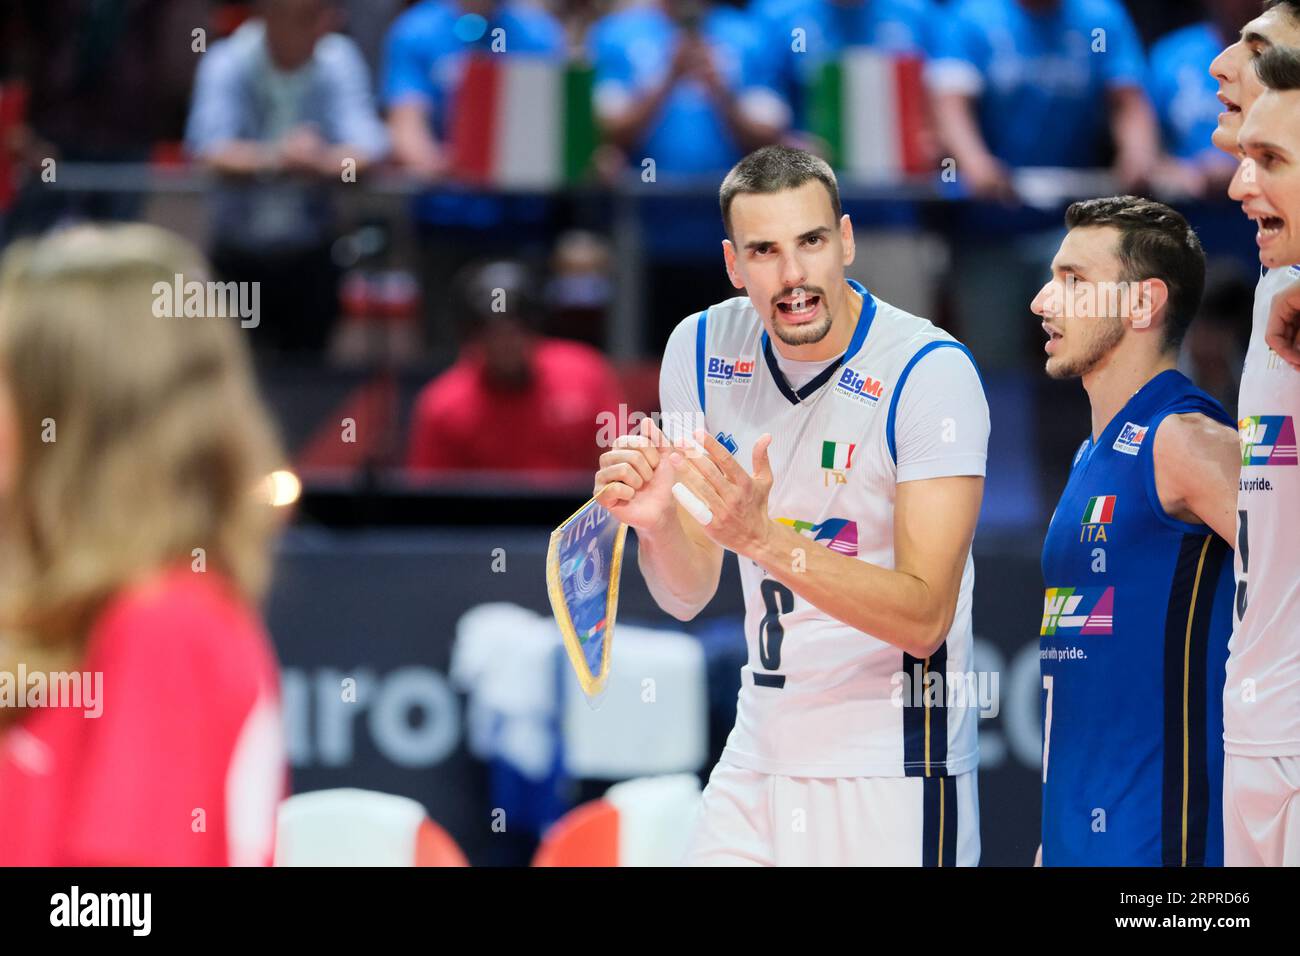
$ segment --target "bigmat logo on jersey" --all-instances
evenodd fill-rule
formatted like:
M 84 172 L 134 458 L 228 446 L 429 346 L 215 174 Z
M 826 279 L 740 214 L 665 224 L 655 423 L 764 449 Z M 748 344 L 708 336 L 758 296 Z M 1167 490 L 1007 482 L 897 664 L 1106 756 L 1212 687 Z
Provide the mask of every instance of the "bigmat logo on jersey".
M 793 528 L 801 534 L 811 531 L 813 540 L 824 543 L 830 550 L 849 556 L 856 556 L 858 541 L 856 522 L 848 519 L 831 518 L 820 523 L 816 523 L 787 518 L 777 518 L 778 522 Z
M 1140 426 L 1127 421 L 1112 446 L 1114 450 L 1133 456 L 1137 455 L 1148 431 L 1148 426 Z
M 883 392 L 883 383 L 869 376 L 862 375 L 851 368 L 845 368 L 836 383 L 837 392 L 847 395 L 864 404 L 873 406 L 878 403 Z
M 745 360 L 718 356 L 709 356 L 706 365 L 706 381 L 718 384 L 749 383 L 752 379 L 756 362 L 754 359 Z
M 1070 636 L 1109 635 L 1113 633 L 1113 585 L 1102 588 L 1049 587 L 1045 590 L 1044 607 L 1040 636 Z
M 1257 415 L 1240 419 L 1238 424 L 1242 453 L 1242 466 L 1261 466 L 1298 465 L 1296 434 L 1292 416 L 1274 415 Z

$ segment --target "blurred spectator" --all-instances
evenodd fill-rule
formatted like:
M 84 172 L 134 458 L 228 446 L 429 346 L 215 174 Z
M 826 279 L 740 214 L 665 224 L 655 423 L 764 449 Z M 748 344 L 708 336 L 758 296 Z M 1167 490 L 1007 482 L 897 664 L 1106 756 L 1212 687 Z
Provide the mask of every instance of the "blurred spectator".
M 1260 0 L 1207 0 L 1209 18 L 1165 35 L 1150 50 L 1149 92 L 1160 123 L 1163 146 L 1170 159 L 1164 166 L 1162 178 L 1166 186 L 1197 197 L 1222 196 L 1238 164 L 1213 146 L 1210 139 L 1224 106 L 1217 100 L 1218 84 L 1209 71 L 1209 65 L 1222 50 L 1237 39 L 1240 29 L 1260 11 Z
M 1144 185 L 1156 160 L 1157 137 L 1151 108 L 1144 92 L 1144 65 L 1141 44 L 1120 0 L 958 0 L 946 13 L 930 77 L 944 140 L 956 160 L 958 176 L 969 192 L 982 198 L 1014 198 L 1007 168 L 1036 166 L 1087 168 L 1107 165 L 1108 128 L 1114 145 L 1114 170 L 1125 191 Z
M 590 54 L 596 70 L 595 106 L 603 134 L 627 153 L 630 164 L 640 170 L 643 157 L 653 157 L 658 174 L 723 173 L 748 152 L 777 140 L 790 122 L 790 109 L 774 87 L 776 72 L 759 25 L 753 18 L 731 7 L 700 0 L 655 0 L 613 13 L 594 26 L 589 37 Z
M 625 399 L 611 366 L 600 353 L 584 344 L 542 337 L 536 330 L 542 310 L 532 293 L 534 284 L 521 262 L 503 260 L 467 266 L 454 281 L 454 298 L 465 328 L 465 343 L 457 363 L 422 389 L 414 408 L 407 460 L 409 469 L 423 473 L 458 470 L 563 471 L 594 468 L 601 451 L 596 442 L 604 412 L 617 417 Z
M 751 8 L 766 39 L 774 43 L 773 55 L 779 65 L 778 89 L 792 103 L 795 128 L 807 128 L 807 93 L 822 66 L 847 47 L 869 47 L 892 54 L 932 55 L 942 12 L 932 0 L 753 0 Z M 803 30 L 796 42 L 794 30 Z
M 261 282 L 261 313 L 267 320 L 253 330 L 255 346 L 290 352 L 321 352 L 338 315 L 338 271 L 330 254 L 336 231 L 328 189 L 330 182 L 350 182 L 387 153 L 387 136 L 373 104 L 366 65 L 353 40 L 332 32 L 338 14 L 331 0 L 259 0 L 256 16 L 209 50 L 199 70 L 186 139 L 190 152 L 224 179 L 213 195 L 213 263 L 223 280 Z
M 751 14 L 708 0 L 649 0 L 615 12 L 595 24 L 588 37 L 588 51 L 595 70 L 594 106 L 603 137 L 626 156 L 626 166 L 651 183 L 683 175 L 703 178 L 712 189 L 731 166 L 752 149 L 778 141 L 790 124 L 790 107 L 777 90 L 779 64 L 774 61 L 771 43 Z M 697 198 L 655 196 L 652 189 L 640 208 L 649 266 L 649 341 L 641 343 L 651 354 L 660 350 L 673 326 L 688 313 L 729 296 L 721 255 L 722 226 L 716 202 Z
M 27 91 L 26 115 L 0 145 L 24 176 L 5 236 L 37 234 L 60 222 L 90 219 L 121 220 L 136 218 L 143 197 L 126 192 L 71 192 L 53 189 L 42 176 L 47 159 L 59 163 L 146 162 L 156 141 L 179 140 L 196 59 L 191 31 L 206 22 L 205 0 L 23 0 L 8 0 L 0 11 L 0 40 L 6 93 L 19 86 Z
M 383 96 L 396 159 L 409 171 L 433 184 L 448 177 L 448 155 L 455 99 L 471 53 L 510 57 L 539 57 L 561 63 L 565 56 L 564 32 L 558 22 L 542 9 L 519 0 L 421 0 L 397 19 L 388 34 L 383 72 Z M 448 360 L 455 352 L 454 314 L 447 308 L 446 288 L 457 271 L 472 260 L 489 256 L 530 254 L 549 244 L 555 202 L 548 196 L 507 196 L 484 192 L 468 192 L 455 187 L 432 190 L 417 200 L 412 211 L 420 231 L 426 333 L 434 358 Z
M 582 341 L 599 349 L 606 346 L 608 311 L 613 297 L 612 256 L 608 241 L 594 233 L 575 229 L 560 237 L 552 258 L 551 269 L 552 276 L 547 283 L 545 295 L 548 318 L 548 332 L 559 337 Z
M 955 165 L 956 182 L 968 195 L 991 202 L 957 210 L 953 220 L 955 309 L 963 340 L 969 343 L 981 367 L 994 369 L 1018 366 L 1033 341 L 1027 306 L 1047 269 L 1060 235 L 1058 210 L 1022 208 L 1010 171 L 1017 167 L 1096 168 L 1111 165 L 1121 191 L 1142 191 L 1158 161 L 1158 130 L 1144 89 L 1145 69 L 1139 38 L 1120 0 L 957 0 L 945 10 L 935 59 L 927 69 L 940 136 Z

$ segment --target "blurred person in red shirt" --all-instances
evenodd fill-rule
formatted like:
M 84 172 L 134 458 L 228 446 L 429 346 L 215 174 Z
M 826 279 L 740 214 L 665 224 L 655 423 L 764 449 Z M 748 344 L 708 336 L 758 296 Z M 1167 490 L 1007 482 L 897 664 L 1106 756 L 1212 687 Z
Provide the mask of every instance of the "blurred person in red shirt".
M 407 467 L 417 473 L 477 470 L 560 472 L 588 468 L 599 459 L 598 434 L 618 435 L 627 416 L 624 395 L 611 365 L 601 353 L 586 344 L 541 336 L 537 330 L 542 315 L 527 269 L 517 261 L 501 260 L 467 266 L 452 285 L 461 320 L 463 345 L 457 363 L 426 385 L 417 398 L 410 433 Z
M 179 315 L 160 306 L 160 292 L 181 275 L 187 283 L 208 280 L 200 255 L 179 237 L 152 226 L 77 227 L 13 247 L 0 266 L 0 737 L 0 865 L 268 865 L 273 853 L 276 809 L 286 790 L 287 775 L 276 659 L 255 606 L 265 587 L 276 517 L 269 502 L 267 477 L 282 457 L 252 380 L 247 346 L 238 319 Z

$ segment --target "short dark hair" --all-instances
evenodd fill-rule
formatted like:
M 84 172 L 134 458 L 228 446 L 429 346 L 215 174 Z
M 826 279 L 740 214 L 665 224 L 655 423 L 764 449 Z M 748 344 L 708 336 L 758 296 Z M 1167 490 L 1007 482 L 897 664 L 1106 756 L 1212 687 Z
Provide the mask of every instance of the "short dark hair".
M 521 260 L 513 259 L 476 260 L 461 268 L 454 276 L 450 284 L 451 302 L 458 311 L 457 330 L 463 339 L 472 338 L 486 330 L 490 323 L 504 319 L 513 319 L 531 330 L 541 326 L 542 308 L 536 292 L 537 284 L 529 266 Z
M 842 211 L 835 173 L 827 162 L 810 152 L 782 145 L 768 145 L 760 148 L 744 157 L 728 172 L 720 188 L 719 199 L 723 222 L 728 237 L 732 237 L 730 217 L 731 204 L 736 196 L 743 193 L 769 194 L 799 187 L 812 180 L 820 180 L 829 194 L 836 221 L 841 218 Z
M 1067 210 L 1065 220 L 1068 229 L 1084 227 L 1113 227 L 1120 232 L 1118 255 L 1121 266 L 1121 280 L 1131 283 L 1158 277 L 1169 288 L 1169 295 L 1165 316 L 1164 349 L 1169 352 L 1178 348 L 1199 308 L 1205 285 L 1205 254 L 1195 232 L 1181 214 L 1165 204 L 1144 198 L 1127 195 L 1074 202 Z
M 1292 47 L 1271 47 L 1258 56 L 1254 63 L 1256 71 L 1264 85 L 1271 90 L 1285 92 L 1300 89 L 1300 49 Z

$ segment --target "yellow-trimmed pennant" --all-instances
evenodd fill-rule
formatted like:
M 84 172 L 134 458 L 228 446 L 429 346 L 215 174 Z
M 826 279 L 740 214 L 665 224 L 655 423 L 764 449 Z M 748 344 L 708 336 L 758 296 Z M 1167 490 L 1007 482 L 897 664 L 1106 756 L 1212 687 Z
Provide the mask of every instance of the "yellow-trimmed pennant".
M 593 498 L 551 532 L 546 565 L 548 592 L 554 617 L 562 635 L 568 656 L 582 689 L 590 700 L 603 692 L 609 674 L 621 570 L 627 526 L 615 518 Z

